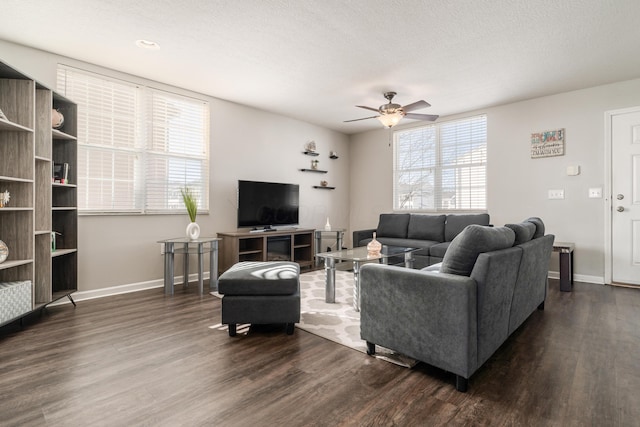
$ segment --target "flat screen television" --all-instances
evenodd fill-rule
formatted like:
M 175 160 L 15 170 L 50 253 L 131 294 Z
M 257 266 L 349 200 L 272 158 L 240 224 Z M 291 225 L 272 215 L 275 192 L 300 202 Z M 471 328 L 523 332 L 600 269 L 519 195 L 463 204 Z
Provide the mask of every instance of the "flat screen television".
M 238 180 L 238 228 L 249 227 L 269 229 L 273 226 L 297 225 L 299 221 L 299 185 L 295 184 Z

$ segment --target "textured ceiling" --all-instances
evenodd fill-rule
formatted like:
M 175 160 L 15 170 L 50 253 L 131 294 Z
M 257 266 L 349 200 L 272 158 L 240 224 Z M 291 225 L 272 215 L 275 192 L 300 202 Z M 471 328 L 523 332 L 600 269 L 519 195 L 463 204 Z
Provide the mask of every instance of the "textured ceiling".
M 376 119 L 344 124 L 343 120 L 372 116 L 354 105 L 378 106 L 386 102 L 381 94 L 389 89 L 399 93 L 394 101 L 403 105 L 425 98 L 433 107 L 413 112 L 446 115 L 562 92 L 640 77 L 640 0 L 352 0 L 245 0 L 239 1 L 197 0 L 0 0 L 0 38 L 224 99 L 289 116 L 346 133 L 382 127 Z M 138 39 L 157 41 L 162 48 L 157 51 L 143 51 L 133 44 Z

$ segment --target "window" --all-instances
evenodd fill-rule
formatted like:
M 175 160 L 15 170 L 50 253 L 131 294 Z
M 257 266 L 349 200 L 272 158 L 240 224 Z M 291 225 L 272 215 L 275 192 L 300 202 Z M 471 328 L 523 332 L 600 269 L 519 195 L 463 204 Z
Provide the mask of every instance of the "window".
M 58 66 L 58 91 L 78 104 L 78 207 L 83 213 L 153 213 L 184 212 L 180 189 L 188 187 L 197 195 L 199 212 L 208 211 L 209 159 L 209 106 L 207 102 L 91 73 L 65 66 Z
M 477 211 L 486 209 L 486 115 L 473 117 L 394 132 L 394 210 L 429 211 Z

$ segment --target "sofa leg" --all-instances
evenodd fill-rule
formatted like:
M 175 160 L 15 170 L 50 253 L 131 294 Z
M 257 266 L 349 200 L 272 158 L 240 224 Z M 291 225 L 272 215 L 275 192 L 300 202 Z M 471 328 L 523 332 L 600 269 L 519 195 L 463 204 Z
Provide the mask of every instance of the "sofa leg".
M 232 336 L 236 336 L 236 324 L 229 324 L 228 326 L 229 336 L 234 337 Z
M 466 392 L 468 388 L 468 379 L 465 378 L 459 375 L 456 375 L 456 387 L 457 391 L 462 392 Z
M 295 324 L 293 323 L 287 323 L 286 326 L 286 334 L 289 335 L 293 335 L 294 331 Z
M 541 302 L 537 308 L 539 310 L 543 311 L 545 306 L 545 301 L 544 301 L 542 302 Z
M 367 341 L 366 343 L 367 349 L 367 354 L 371 356 L 375 354 L 375 344 Z

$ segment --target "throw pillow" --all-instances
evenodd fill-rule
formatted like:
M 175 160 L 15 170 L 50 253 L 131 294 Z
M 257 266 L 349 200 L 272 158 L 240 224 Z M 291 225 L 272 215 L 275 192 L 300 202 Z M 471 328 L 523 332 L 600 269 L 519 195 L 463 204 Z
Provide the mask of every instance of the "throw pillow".
M 380 214 L 380 217 L 377 229 L 377 237 L 383 237 L 406 238 L 410 215 L 411 214 Z
M 489 225 L 489 221 L 490 219 L 489 214 L 463 214 L 461 215 L 448 215 L 446 219 L 445 230 L 445 241 L 451 241 L 467 226 L 472 224 L 483 225 Z
M 411 214 L 408 226 L 408 233 L 407 237 L 410 239 L 435 241 L 440 242 L 444 242 L 444 228 L 446 215 L 433 215 Z
M 459 234 L 452 241 L 443 259 L 442 266 L 439 272 L 466 276 L 470 276 L 478 256 L 481 253 L 512 247 L 515 240 L 515 234 L 512 229 L 505 227 L 492 227 L 476 225 L 469 225 Z
M 545 227 L 543 222 L 540 218 L 536 217 L 531 217 L 529 218 L 524 221 L 533 223 L 536 227 L 536 231 L 533 236 L 534 239 L 537 238 L 544 236 L 545 232 Z
M 533 237 L 536 231 L 536 227 L 534 223 L 526 221 L 522 223 L 516 224 L 505 224 L 505 227 L 512 229 L 515 233 L 515 241 L 514 245 L 518 245 L 530 241 Z

